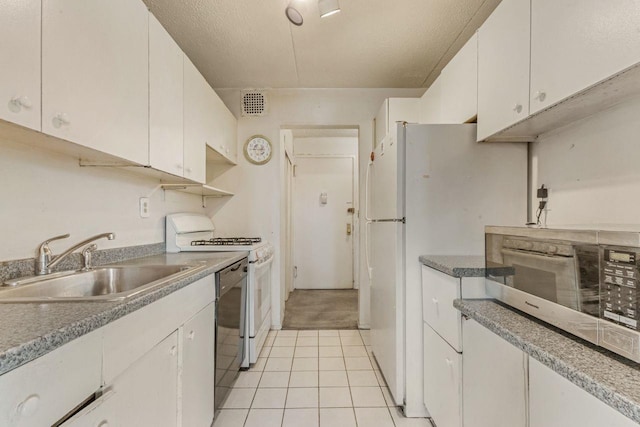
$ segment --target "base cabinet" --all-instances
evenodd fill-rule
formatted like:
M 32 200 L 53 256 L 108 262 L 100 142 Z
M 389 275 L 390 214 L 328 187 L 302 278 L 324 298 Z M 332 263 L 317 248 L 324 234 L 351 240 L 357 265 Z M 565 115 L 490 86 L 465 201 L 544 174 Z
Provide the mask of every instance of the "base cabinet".
M 464 374 L 463 385 L 463 415 L 465 427 L 527 427 L 526 392 L 526 379 L 527 355 L 474 320 L 465 320 L 463 324 L 463 346 L 464 350 L 463 367 Z
M 176 331 L 157 345 L 114 380 L 113 384 L 106 387 L 104 396 L 65 423 L 63 427 L 80 427 L 137 426 L 172 427 L 177 425 L 177 389 L 178 367 L 178 332 Z
M 623 415 L 536 360 L 529 358 L 529 399 L 530 427 L 629 427 L 639 425 Z
M 435 422 L 437 426 L 448 427 L 462 427 L 462 392 L 461 388 L 462 382 L 462 354 L 457 352 L 432 329 L 428 324 L 424 324 L 424 400 L 430 415 Z
M 209 426 L 214 418 L 214 392 L 215 372 L 214 359 L 215 337 L 215 303 L 211 303 L 192 318 L 181 328 L 182 356 L 181 389 L 181 412 L 182 426 Z

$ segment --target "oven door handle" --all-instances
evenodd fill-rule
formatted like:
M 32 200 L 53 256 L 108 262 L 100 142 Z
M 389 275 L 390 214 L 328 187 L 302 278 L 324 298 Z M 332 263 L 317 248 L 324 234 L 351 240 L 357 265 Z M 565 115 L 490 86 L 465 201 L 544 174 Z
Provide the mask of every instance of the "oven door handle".
M 252 261 L 249 263 L 254 265 L 256 270 L 260 269 L 265 268 L 271 264 L 274 258 L 274 254 L 270 254 L 270 255 L 259 263 L 255 262 L 257 261 Z
M 540 253 L 530 252 L 525 252 L 512 250 L 503 248 L 501 251 L 502 255 L 513 256 L 518 256 L 531 259 L 540 260 L 550 261 L 558 264 L 567 262 L 573 259 L 575 257 L 567 257 L 558 255 L 550 254 L 545 255 Z

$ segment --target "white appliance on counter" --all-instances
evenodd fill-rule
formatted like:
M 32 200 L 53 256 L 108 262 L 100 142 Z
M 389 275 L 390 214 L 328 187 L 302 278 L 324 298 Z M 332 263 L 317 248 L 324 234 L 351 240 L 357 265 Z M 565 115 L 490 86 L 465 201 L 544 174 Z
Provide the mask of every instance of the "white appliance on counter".
M 484 254 L 484 226 L 490 224 L 524 224 L 527 218 L 527 145 L 515 143 L 476 143 L 476 125 L 420 125 L 406 124 L 398 127 L 397 139 L 387 138 L 377 145 L 367 173 L 367 198 L 371 200 L 371 211 L 367 202 L 367 259 L 371 280 L 371 336 L 374 355 L 397 405 L 403 406 L 407 417 L 428 416 L 423 399 L 423 338 L 421 274 L 419 256 L 427 254 L 454 255 Z
M 268 242 L 264 242 L 259 238 L 246 238 L 242 237 L 228 238 L 214 238 L 215 227 L 210 218 L 204 215 L 191 213 L 179 213 L 167 215 L 165 224 L 166 232 L 166 249 L 167 253 L 186 252 L 214 252 L 249 251 L 247 314 L 247 327 L 245 333 L 249 335 L 245 352 L 246 357 L 242 362 L 241 367 L 247 368 L 256 361 L 266 339 L 271 323 L 271 272 L 274 254 L 274 246 Z

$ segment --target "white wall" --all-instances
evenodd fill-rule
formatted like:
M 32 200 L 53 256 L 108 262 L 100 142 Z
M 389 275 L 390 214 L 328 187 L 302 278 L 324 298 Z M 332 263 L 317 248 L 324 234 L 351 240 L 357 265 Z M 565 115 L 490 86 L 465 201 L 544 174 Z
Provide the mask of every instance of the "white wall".
M 534 188 L 543 184 L 550 189 L 546 225 L 640 224 L 640 119 L 640 98 L 617 106 L 560 130 L 540 137 L 538 142 L 532 144 L 533 182 Z M 534 190 L 532 204 L 535 210 L 537 204 Z
M 284 276 L 284 267 L 280 255 L 283 243 L 280 238 L 280 229 L 282 206 L 282 150 L 279 146 L 281 128 L 312 126 L 354 126 L 359 128 L 359 180 L 363 183 L 367 160 L 371 151 L 373 136 L 372 121 L 383 100 L 388 97 L 420 97 L 425 89 L 276 89 L 268 91 L 269 101 L 269 114 L 262 117 L 240 117 L 240 91 L 235 89 L 217 89 L 217 93 L 238 119 L 238 144 L 239 150 L 250 135 L 259 134 L 267 136 L 279 151 L 267 165 L 257 166 L 249 164 L 240 153 L 238 165 L 223 174 L 215 181 L 215 185 L 234 191 L 236 195 L 213 216 L 218 229 L 240 234 L 256 234 L 270 240 L 277 249 L 273 278 L 278 284 Z M 369 327 L 369 284 L 361 281 L 360 296 L 360 326 Z M 280 296 L 274 292 L 273 306 L 275 314 L 279 311 L 283 316 L 283 309 L 280 305 Z M 360 278 L 366 278 L 366 267 L 360 262 Z M 282 317 L 274 316 L 273 327 L 281 326 Z M 364 247 L 364 233 L 361 225 L 360 246 Z M 363 206 L 363 192 L 360 192 L 360 206 Z
M 162 190 L 158 190 L 150 197 L 151 218 L 139 218 L 139 198 L 150 194 L 159 182 L 153 179 L 113 168 L 80 167 L 77 159 L 4 139 L 0 136 L 0 216 L 2 223 L 0 230 L 0 260 L 32 258 L 39 243 L 52 236 L 68 233 L 72 236 L 65 241 L 51 243 L 54 254 L 89 236 L 103 232 L 116 232 L 116 239 L 112 241 L 102 240 L 97 243 L 100 249 L 164 242 L 164 215 L 179 211 L 203 212 L 200 197 L 176 192 L 166 192 L 166 200 Z
M 349 155 L 357 156 L 358 152 L 358 141 L 357 137 L 303 137 L 303 138 L 294 138 L 294 155 L 301 155 Z

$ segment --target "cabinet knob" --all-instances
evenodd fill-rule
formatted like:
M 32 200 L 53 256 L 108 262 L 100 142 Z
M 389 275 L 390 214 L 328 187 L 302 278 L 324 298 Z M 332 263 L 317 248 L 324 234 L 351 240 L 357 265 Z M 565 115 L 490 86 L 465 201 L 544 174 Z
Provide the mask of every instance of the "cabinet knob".
M 436 304 L 436 306 L 439 302 L 437 298 L 432 298 L 433 305 L 434 304 Z
M 546 99 L 546 93 L 543 91 L 537 91 L 535 94 L 534 99 L 536 99 L 542 102 Z
M 193 340 L 195 335 L 195 332 L 194 331 L 190 331 L 189 335 L 188 333 L 188 338 L 189 340 Z
M 40 399 L 38 395 L 34 394 L 27 397 L 27 398 L 17 405 L 16 410 L 19 415 L 26 416 L 31 416 L 35 414 L 37 410 L 38 404 Z
M 32 109 L 32 103 L 28 97 L 24 96 L 19 97 L 15 97 L 10 100 L 9 105 L 9 110 L 12 112 L 17 113 L 24 109 Z
M 192 169 L 188 167 L 183 170 L 188 174 L 191 174 L 192 170 Z
M 172 346 L 169 351 L 170 355 L 175 356 L 177 353 L 177 348 L 176 346 Z
M 515 104 L 513 110 L 514 112 L 518 113 L 518 114 L 522 112 L 523 108 L 524 107 L 520 104 Z
M 56 114 L 52 120 L 52 123 L 55 128 L 61 128 L 62 126 L 66 126 L 70 125 L 70 121 L 67 114 L 65 113 L 58 113 L 60 114 Z
M 106 420 L 104 420 L 100 422 L 97 426 L 98 427 L 108 427 L 109 425 L 108 421 Z
M 453 362 L 448 358 L 446 358 L 445 361 L 446 365 L 450 367 L 454 366 L 453 365 Z
M 183 169 L 183 165 L 181 164 L 177 164 L 176 163 L 175 168 L 180 170 Z

